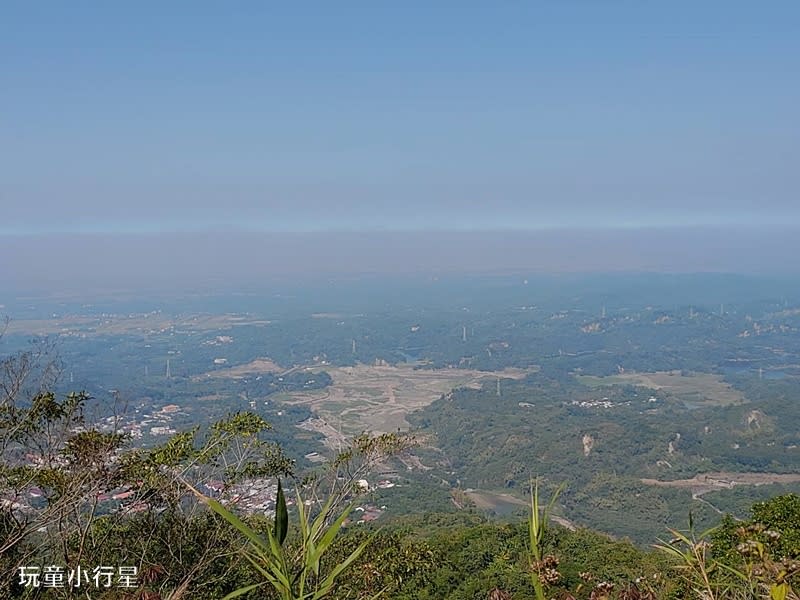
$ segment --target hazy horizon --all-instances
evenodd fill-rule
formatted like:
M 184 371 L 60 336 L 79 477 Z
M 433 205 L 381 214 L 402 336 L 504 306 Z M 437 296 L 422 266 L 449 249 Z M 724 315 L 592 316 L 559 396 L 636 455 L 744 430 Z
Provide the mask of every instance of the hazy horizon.
M 149 287 L 171 290 L 187 287 L 251 287 L 263 280 L 277 277 L 307 279 L 366 274 L 376 275 L 530 273 L 603 273 L 626 272 L 682 273 L 798 274 L 795 258 L 800 252 L 800 227 L 685 228 L 587 229 L 557 229 L 537 231 L 500 231 L 255 233 L 223 231 L 200 233 L 148 234 L 93 234 L 0 236 L 0 254 L 11 259 L 0 262 L 0 275 L 4 290 L 51 290 Z

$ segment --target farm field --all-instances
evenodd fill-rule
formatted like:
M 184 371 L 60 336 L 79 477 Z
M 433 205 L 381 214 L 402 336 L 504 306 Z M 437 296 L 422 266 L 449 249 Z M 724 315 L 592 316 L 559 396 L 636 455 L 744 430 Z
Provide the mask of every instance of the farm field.
M 725 406 L 744 403 L 746 400 L 743 394 L 722 380 L 720 376 L 714 374 L 693 372 L 687 375 L 683 374 L 679 371 L 660 371 L 648 373 L 624 373 L 617 375 L 601 377 L 580 375 L 576 376 L 577 380 L 582 384 L 589 387 L 598 387 L 614 385 L 635 385 L 668 392 L 691 404 Z
M 267 320 L 251 318 L 233 314 L 217 315 L 201 315 L 176 317 L 157 312 L 140 314 L 89 316 L 73 315 L 43 319 L 11 319 L 4 329 L 4 333 L 13 334 L 42 335 L 78 335 L 87 337 L 104 335 L 147 334 L 163 333 L 176 329 L 199 331 L 227 330 L 235 326 L 270 324 Z

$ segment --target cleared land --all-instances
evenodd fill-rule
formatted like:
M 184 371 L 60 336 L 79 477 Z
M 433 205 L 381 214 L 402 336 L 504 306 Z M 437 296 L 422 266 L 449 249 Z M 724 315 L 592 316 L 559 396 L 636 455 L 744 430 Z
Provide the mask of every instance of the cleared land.
M 464 494 L 479 510 L 492 511 L 498 514 L 510 514 L 523 508 L 529 508 L 529 502 L 524 501 L 508 493 L 499 493 L 482 490 L 478 490 L 468 489 Z
M 753 473 L 714 472 L 710 473 L 699 474 L 690 479 L 667 481 L 652 479 L 641 479 L 643 484 L 661 487 L 671 487 L 690 490 L 695 498 L 709 492 L 745 485 L 750 486 L 756 486 L 780 483 L 785 484 L 800 482 L 800 474 Z
M 306 405 L 318 415 L 318 419 L 310 419 L 303 427 L 323 433 L 332 447 L 340 443 L 338 432 L 348 435 L 364 432 L 381 433 L 408 429 L 410 425 L 405 418 L 408 413 L 428 405 L 453 389 L 459 387 L 480 387 L 483 381 L 493 381 L 498 378 L 522 379 L 531 370 L 509 369 L 497 372 L 457 369 L 415 369 L 412 365 L 384 366 L 357 365 L 353 367 L 321 367 L 332 376 L 333 383 L 327 389 L 274 395 L 275 400 L 293 404 Z
M 642 386 L 652 389 L 666 391 L 687 402 L 697 404 L 711 404 L 721 406 L 744 403 L 746 400 L 742 393 L 723 381 L 720 376 L 706 373 L 693 373 L 682 376 L 680 371 L 665 371 L 646 373 L 625 373 L 617 375 L 604 377 L 594 376 L 576 376 L 579 382 L 589 387 L 597 387 L 615 385 L 631 385 Z
M 530 499 L 523 500 L 505 492 L 494 492 L 483 490 L 468 489 L 463 493 L 478 509 L 486 511 L 491 511 L 498 515 L 505 516 L 519 512 L 521 510 L 530 511 Z M 565 518 L 557 515 L 550 514 L 550 519 L 555 522 L 573 531 L 577 528 L 572 522 Z
M 240 379 L 250 375 L 255 375 L 263 373 L 280 373 L 286 371 L 270 359 L 266 358 L 258 358 L 248 363 L 210 371 L 202 375 L 194 377 L 195 380 L 206 378 L 223 378 Z

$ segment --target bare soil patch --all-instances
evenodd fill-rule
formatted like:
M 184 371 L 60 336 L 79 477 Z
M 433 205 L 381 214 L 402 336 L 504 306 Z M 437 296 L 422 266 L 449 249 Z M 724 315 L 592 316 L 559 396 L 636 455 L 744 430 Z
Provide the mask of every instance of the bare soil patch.
M 306 405 L 314 411 L 322 421 L 316 429 L 332 439 L 329 427 L 348 435 L 364 432 L 383 433 L 408 429 L 410 425 L 405 418 L 408 413 L 428 405 L 456 387 L 480 386 L 482 382 L 494 380 L 498 377 L 518 379 L 522 378 L 532 370 L 512 369 L 496 372 L 456 369 L 414 369 L 411 365 L 383 366 L 358 365 L 353 367 L 323 367 L 333 378 L 333 384 L 324 390 L 291 393 L 276 395 L 275 399 L 286 403 Z
M 756 473 L 713 472 L 700 474 L 690 479 L 666 481 L 653 479 L 640 479 L 643 484 L 661 487 L 671 487 L 690 490 L 695 497 L 713 491 L 744 485 L 755 486 L 773 484 L 783 484 L 800 482 L 800 474 Z
M 523 500 L 505 492 L 493 492 L 485 490 L 477 490 L 471 489 L 464 492 L 464 495 L 473 502 L 477 509 L 492 511 L 500 515 L 507 514 L 511 514 L 519 510 L 523 507 L 530 511 L 530 500 Z M 557 515 L 550 514 L 550 519 L 562 526 L 574 531 L 576 527 L 572 522 L 565 518 Z
M 214 370 L 195 377 L 194 379 L 210 378 L 223 378 L 240 379 L 247 376 L 265 373 L 282 373 L 284 369 L 268 358 L 257 358 L 250 362 L 240 365 Z
M 476 508 L 483 510 L 489 510 L 499 512 L 507 512 L 518 507 L 527 507 L 528 503 L 507 493 L 497 493 L 480 490 L 467 490 L 464 495 L 473 502 Z

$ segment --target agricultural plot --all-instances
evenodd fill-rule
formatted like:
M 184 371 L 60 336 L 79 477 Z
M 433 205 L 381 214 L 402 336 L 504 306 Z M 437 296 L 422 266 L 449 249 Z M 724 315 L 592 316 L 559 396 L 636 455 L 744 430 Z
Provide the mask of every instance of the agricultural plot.
M 134 335 L 165 333 L 177 329 L 195 331 L 205 331 L 228 330 L 236 326 L 267 325 L 269 321 L 232 314 L 218 315 L 200 315 L 176 317 L 158 312 L 128 315 L 83 316 L 79 315 L 56 317 L 49 319 L 25 319 L 11 320 L 3 331 L 10 334 L 45 335 L 67 334 L 82 335 L 88 337 L 104 335 Z
M 664 371 L 648 373 L 624 373 L 612 376 L 576 376 L 577 380 L 582 384 L 588 387 L 598 387 L 616 385 L 630 385 L 641 386 L 656 390 L 663 390 L 686 402 L 690 405 L 709 405 L 724 406 L 745 403 L 746 399 L 742 393 L 723 381 L 720 376 L 707 373 L 697 373 L 683 374 L 679 371 Z
M 286 371 L 270 359 L 266 358 L 257 358 L 250 362 L 245 364 L 219 369 L 194 377 L 194 380 L 201 380 L 205 378 L 220 378 L 241 379 L 250 376 L 266 373 L 280 373 Z

